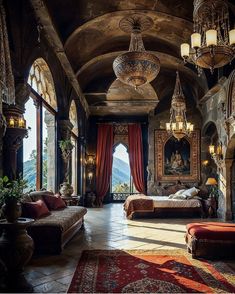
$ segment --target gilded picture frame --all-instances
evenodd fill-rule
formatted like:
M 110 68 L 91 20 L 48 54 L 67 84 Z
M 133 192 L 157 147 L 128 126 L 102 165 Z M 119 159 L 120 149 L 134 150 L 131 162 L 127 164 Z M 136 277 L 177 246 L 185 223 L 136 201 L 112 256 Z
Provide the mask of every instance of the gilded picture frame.
M 155 130 L 155 172 L 155 181 L 170 182 L 176 182 L 178 179 L 182 182 L 200 182 L 200 131 L 198 130 L 193 131 L 191 135 L 184 138 L 180 141 L 168 134 L 166 130 L 158 129 L 160 130 Z

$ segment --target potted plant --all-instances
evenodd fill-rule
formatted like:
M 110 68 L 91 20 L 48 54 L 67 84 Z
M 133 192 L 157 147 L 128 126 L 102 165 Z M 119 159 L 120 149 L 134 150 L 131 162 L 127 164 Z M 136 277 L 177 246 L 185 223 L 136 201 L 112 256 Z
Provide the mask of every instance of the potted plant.
M 2 208 L 2 212 L 4 216 L 7 220 L 9 222 L 14 222 L 18 219 L 17 218 L 21 216 L 21 205 L 18 201 L 22 198 L 23 194 L 23 190 L 27 187 L 27 182 L 21 178 L 12 181 L 11 182 L 7 176 L 2 177 L 4 178 L 0 178 L 0 204 Z
M 69 177 L 69 163 L 71 158 L 72 150 L 74 147 L 74 146 L 71 141 L 72 140 L 60 140 L 59 142 L 59 146 L 61 150 L 64 163 L 64 180 L 62 184 L 60 186 L 60 192 L 62 196 L 67 197 L 71 196 L 73 192 L 73 188 L 70 184 L 68 179 Z

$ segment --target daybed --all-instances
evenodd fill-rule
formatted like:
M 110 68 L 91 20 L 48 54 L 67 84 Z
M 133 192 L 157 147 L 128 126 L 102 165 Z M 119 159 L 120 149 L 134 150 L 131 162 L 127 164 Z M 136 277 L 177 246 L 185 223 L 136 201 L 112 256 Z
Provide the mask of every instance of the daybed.
M 168 196 L 148 196 L 141 194 L 129 196 L 126 200 L 124 204 L 124 209 L 126 213 L 127 218 L 132 219 L 136 217 L 170 217 L 168 216 L 176 217 L 191 216 L 189 217 L 196 216 L 202 216 L 204 215 L 202 203 L 200 197 L 196 197 L 197 192 L 191 199 L 187 199 L 190 197 L 180 197 L 181 194 L 178 195 L 172 194 Z M 187 190 L 192 190 L 191 188 Z M 179 192 L 184 190 L 180 190 Z
M 201 257 L 213 259 L 220 258 L 226 258 L 235 257 L 235 224 L 228 223 L 214 222 L 204 222 L 200 223 L 191 223 L 186 226 L 187 232 L 185 238 L 188 250 L 188 252 L 192 253 L 192 257 L 195 258 Z
M 34 254 L 60 254 L 64 246 L 79 230 L 83 225 L 84 220 L 84 216 L 87 212 L 86 208 L 78 206 L 70 206 L 62 205 L 62 208 L 56 208 L 55 210 L 49 204 L 50 212 L 46 213 L 38 218 L 31 226 L 27 228 L 28 234 L 33 238 L 35 247 Z M 52 193 L 45 191 L 38 192 L 31 192 L 28 196 L 24 198 L 22 205 L 23 209 L 23 216 L 33 217 L 25 211 L 24 207 L 28 205 L 40 201 L 44 201 L 47 195 L 53 197 Z

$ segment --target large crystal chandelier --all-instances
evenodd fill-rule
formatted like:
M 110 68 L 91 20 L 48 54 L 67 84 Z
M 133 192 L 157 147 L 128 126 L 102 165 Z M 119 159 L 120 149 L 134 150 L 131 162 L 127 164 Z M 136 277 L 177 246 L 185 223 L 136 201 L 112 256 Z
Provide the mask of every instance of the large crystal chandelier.
M 220 68 L 233 60 L 235 52 L 235 29 L 230 30 L 229 15 L 228 4 L 226 0 L 194 0 L 194 10 L 193 14 L 194 28 L 194 32 L 191 36 L 191 49 L 189 44 L 185 43 L 181 44 L 181 55 L 185 62 L 190 62 L 195 64 L 198 70 L 199 74 L 202 72 L 202 68 L 210 69 L 211 73 L 213 73 L 214 68 Z
M 166 124 L 166 129 L 169 134 L 174 136 L 175 138 L 179 140 L 186 136 L 187 135 L 189 136 L 193 130 L 194 129 L 194 125 L 189 122 L 187 122 L 186 115 L 186 106 L 185 99 L 180 82 L 179 75 L 178 71 L 177 70 L 176 82 L 173 96 L 172 97 L 171 107 L 170 112 L 170 122 Z
M 113 69 L 118 79 L 124 83 L 132 86 L 136 88 L 147 83 L 151 82 L 158 74 L 160 70 L 160 61 L 155 55 L 150 53 L 145 50 L 141 34 L 144 30 L 145 31 L 150 28 L 154 24 L 151 18 L 141 14 L 135 14 L 124 18 L 120 21 L 119 25 L 122 30 L 127 33 L 131 33 L 131 39 L 129 49 L 129 51 L 119 56 L 114 60 L 113 65 Z

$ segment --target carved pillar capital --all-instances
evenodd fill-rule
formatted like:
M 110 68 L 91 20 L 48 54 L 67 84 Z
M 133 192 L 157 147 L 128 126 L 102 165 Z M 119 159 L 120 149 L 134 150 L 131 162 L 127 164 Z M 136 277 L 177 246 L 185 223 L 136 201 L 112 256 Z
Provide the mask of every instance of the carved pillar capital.
M 29 97 L 31 90 L 31 88 L 27 82 L 23 81 L 18 81 L 15 86 L 16 97 L 16 101 L 24 110 L 24 106 Z
M 17 176 L 17 152 L 19 148 L 23 145 L 23 138 L 27 136 L 28 130 L 24 128 L 7 128 L 7 130 L 4 139 L 4 170 L 6 175 L 11 179 L 15 179 Z

